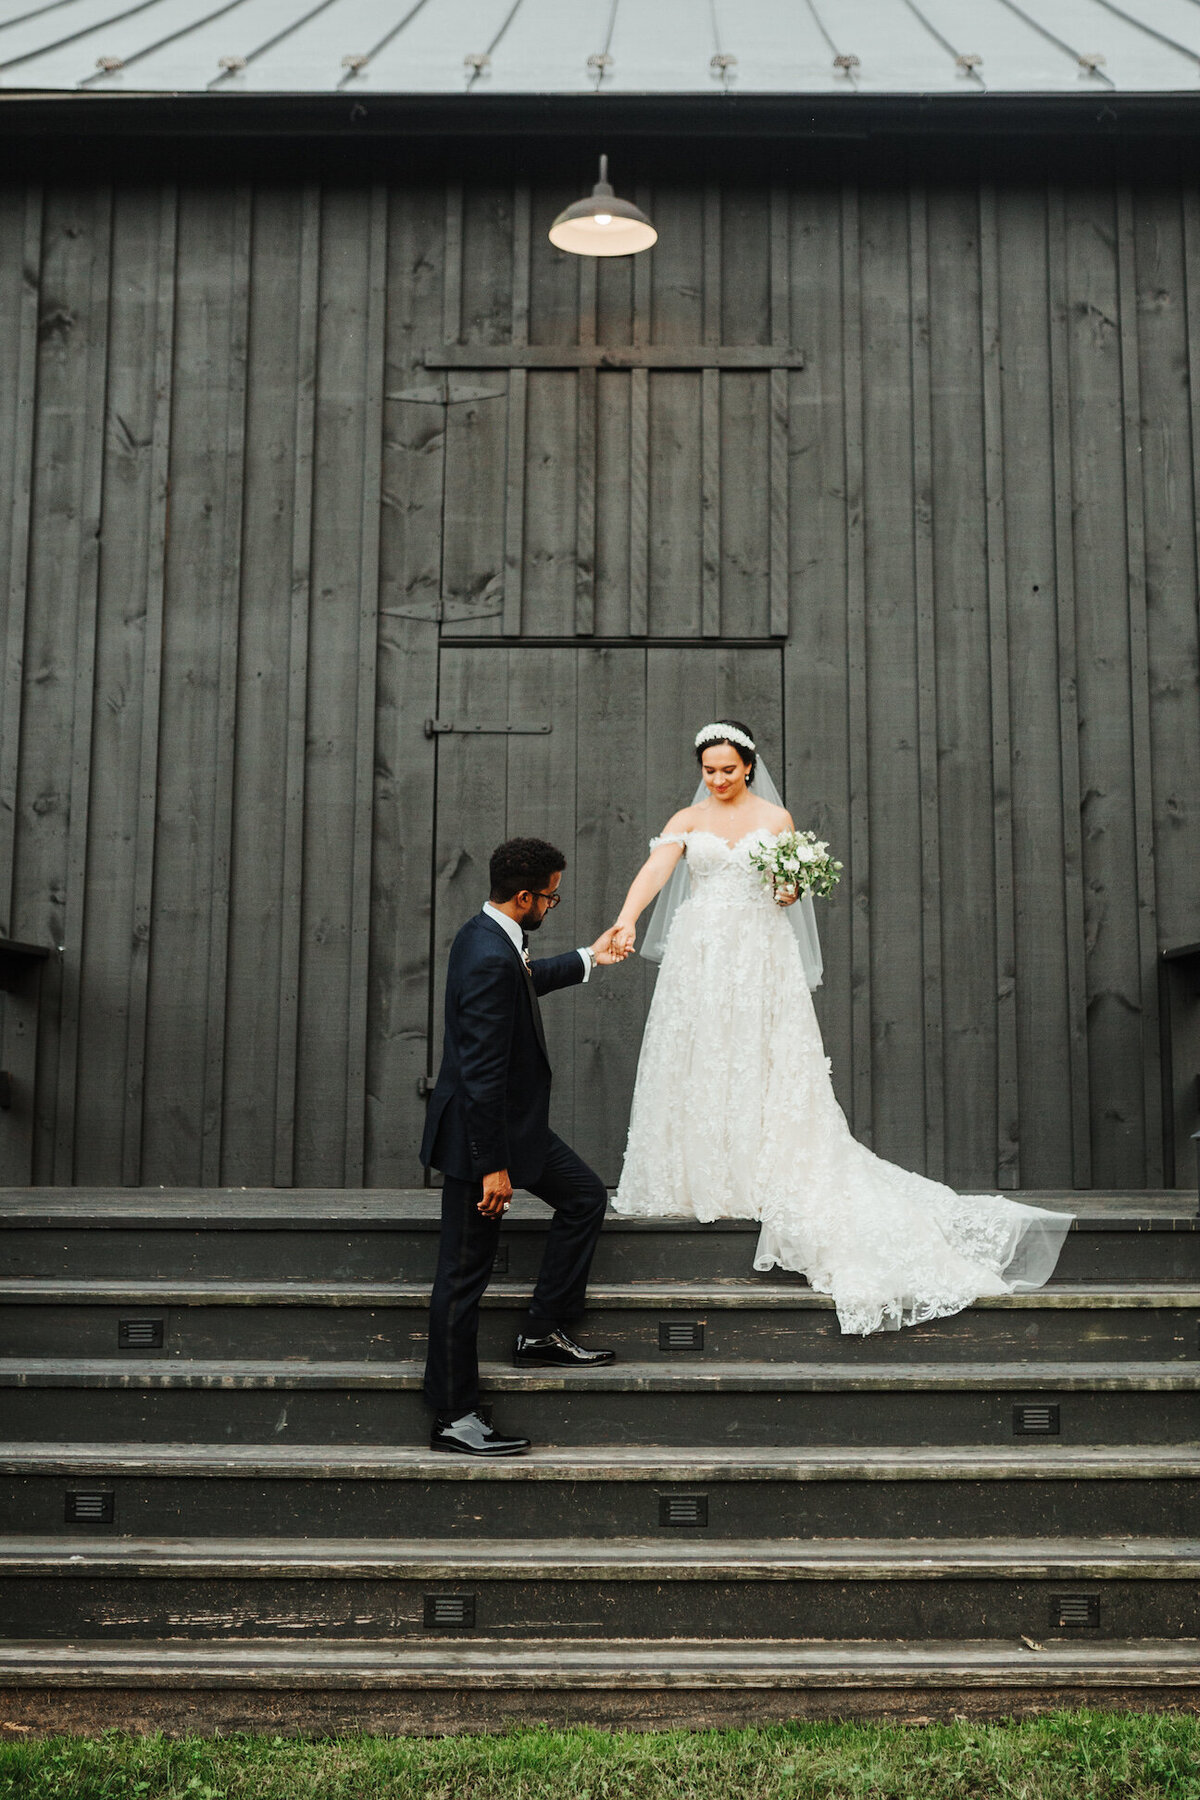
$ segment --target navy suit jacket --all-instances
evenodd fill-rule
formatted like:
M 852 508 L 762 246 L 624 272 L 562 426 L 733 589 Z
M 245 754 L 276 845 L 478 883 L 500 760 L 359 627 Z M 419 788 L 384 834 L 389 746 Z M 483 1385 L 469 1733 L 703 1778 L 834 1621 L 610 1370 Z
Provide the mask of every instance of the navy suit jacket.
M 440 1072 L 430 1101 L 421 1152 L 422 1163 L 460 1180 L 472 1181 L 506 1168 L 514 1185 L 525 1186 L 542 1174 L 548 1152 L 551 1073 L 536 996 L 583 982 L 584 966 L 578 951 L 533 962 L 528 979 L 520 954 L 501 926 L 481 911 L 462 925 L 451 948 L 446 981 L 444 1050 Z

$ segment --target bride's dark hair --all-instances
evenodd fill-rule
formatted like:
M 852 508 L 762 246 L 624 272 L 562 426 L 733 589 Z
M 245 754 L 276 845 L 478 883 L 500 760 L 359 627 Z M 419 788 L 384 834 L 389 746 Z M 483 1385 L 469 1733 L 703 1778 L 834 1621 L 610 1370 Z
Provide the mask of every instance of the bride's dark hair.
M 746 782 L 749 787 L 753 782 L 757 759 L 756 751 L 749 749 L 733 740 L 722 736 L 717 731 L 706 737 L 695 749 L 696 761 L 702 766 L 703 753 L 706 749 L 722 743 L 729 743 L 747 768 Z M 741 733 L 753 743 L 754 737 L 749 727 L 740 721 L 727 717 L 718 723 Z

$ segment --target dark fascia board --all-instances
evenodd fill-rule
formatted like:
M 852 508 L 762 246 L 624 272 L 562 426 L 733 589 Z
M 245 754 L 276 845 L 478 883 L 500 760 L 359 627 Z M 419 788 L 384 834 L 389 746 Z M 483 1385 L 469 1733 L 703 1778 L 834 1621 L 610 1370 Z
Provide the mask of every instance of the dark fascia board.
M 463 169 L 492 167 L 499 147 L 508 165 L 547 172 L 545 152 L 550 139 L 565 153 L 553 171 L 569 180 L 588 168 L 597 148 L 620 148 L 626 179 L 633 164 L 694 172 L 698 146 L 750 167 L 783 149 L 782 176 L 804 169 L 853 170 L 909 174 L 922 165 L 935 174 L 1093 175 L 1120 171 L 1174 178 L 1191 172 L 1200 131 L 1200 94 L 1021 94 L 772 96 L 750 95 L 586 95 L 220 94 L 48 93 L 0 92 L 0 135 L 11 172 L 30 175 L 39 158 L 49 157 L 48 175 L 68 173 L 81 140 L 88 142 L 89 167 L 137 168 L 149 143 L 178 173 L 211 173 L 250 161 L 252 173 L 390 169 L 394 175 L 458 163 Z

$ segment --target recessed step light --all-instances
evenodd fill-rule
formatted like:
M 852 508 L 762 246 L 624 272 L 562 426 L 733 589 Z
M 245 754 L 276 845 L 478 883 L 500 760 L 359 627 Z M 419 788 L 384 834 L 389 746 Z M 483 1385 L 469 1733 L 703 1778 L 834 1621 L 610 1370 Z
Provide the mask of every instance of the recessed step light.
M 164 1347 L 164 1321 L 160 1319 L 121 1319 L 118 1325 L 118 1347 L 124 1349 L 155 1349 Z
M 1100 1595 L 1061 1595 L 1054 1598 L 1052 1605 L 1052 1625 L 1056 1628 L 1085 1627 L 1098 1627 L 1100 1623 Z
M 659 1525 L 667 1527 L 706 1527 L 708 1523 L 708 1496 L 704 1494 L 659 1495 Z
M 475 1627 L 476 1597 L 474 1593 L 441 1595 L 426 1594 L 424 1598 L 424 1627 L 431 1630 L 456 1629 L 471 1629 Z
M 665 1321 L 658 1324 L 658 1342 L 660 1351 L 673 1352 L 692 1352 L 703 1351 L 705 1338 L 705 1324 L 699 1321 Z
M 69 1524 L 112 1524 L 115 1519 L 115 1494 L 111 1491 L 89 1490 L 68 1490 L 65 1495 L 65 1522 Z
M 1060 1408 L 1058 1404 L 1016 1404 L 1013 1409 L 1013 1436 L 1037 1436 L 1060 1435 Z

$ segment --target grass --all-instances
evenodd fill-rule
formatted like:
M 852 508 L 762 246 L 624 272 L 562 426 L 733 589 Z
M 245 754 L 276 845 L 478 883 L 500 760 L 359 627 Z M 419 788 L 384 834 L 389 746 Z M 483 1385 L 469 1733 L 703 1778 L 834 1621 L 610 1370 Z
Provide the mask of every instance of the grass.
M 1059 1713 L 1024 1722 L 887 1725 L 820 1723 L 734 1731 L 646 1733 L 520 1730 L 496 1736 L 426 1739 L 355 1736 L 315 1740 L 251 1737 L 173 1739 L 106 1734 L 97 1739 L 9 1740 L 0 1745 L 0 1800 L 322 1800 L 597 1800 L 886 1800 L 1139 1800 L 1143 1795 L 1200 1800 L 1200 1718 L 1189 1715 L 1088 1712 Z

